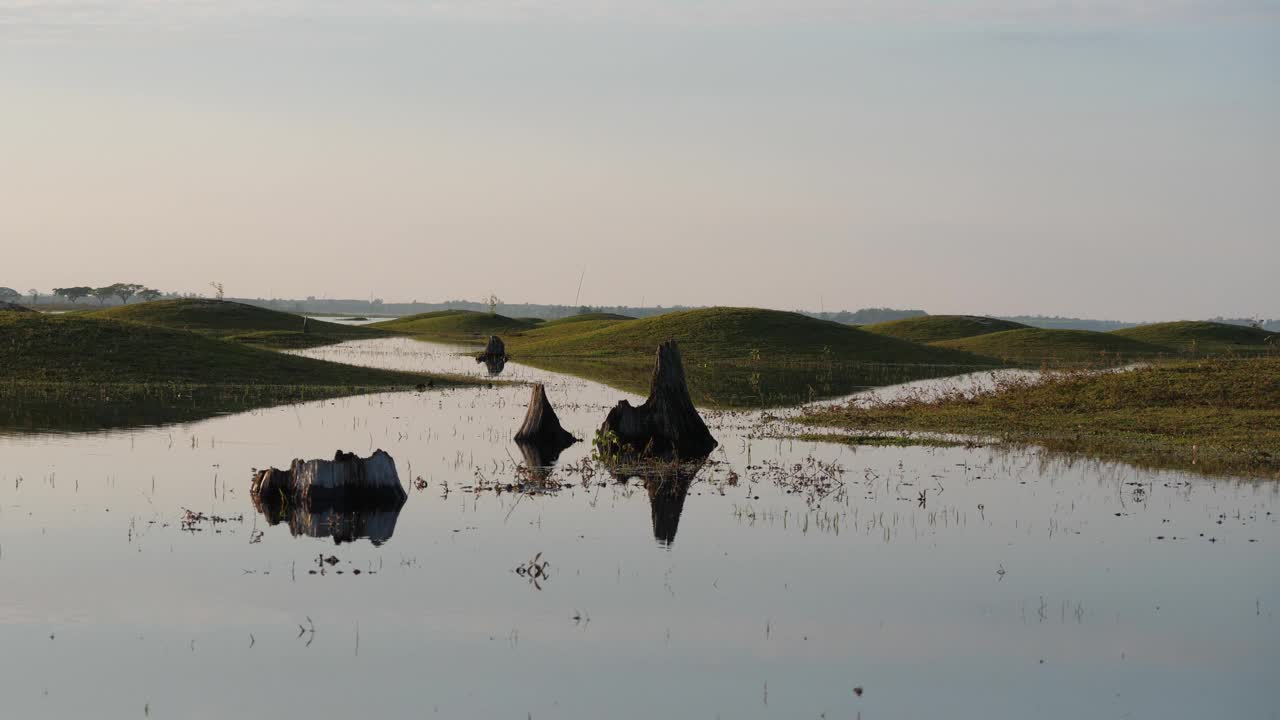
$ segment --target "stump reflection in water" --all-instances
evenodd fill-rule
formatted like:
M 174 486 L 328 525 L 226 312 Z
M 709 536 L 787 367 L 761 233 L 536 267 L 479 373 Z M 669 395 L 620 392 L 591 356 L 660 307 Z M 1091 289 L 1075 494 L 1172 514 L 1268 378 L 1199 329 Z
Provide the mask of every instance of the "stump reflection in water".
M 283 502 L 255 496 L 254 505 L 271 526 L 286 523 L 293 537 L 332 538 L 336 544 L 367 539 L 375 546 L 379 546 L 392 538 L 403 503 L 382 507 L 340 507 L 308 508 Z
M 339 451 L 333 461 L 295 459 L 287 471 L 270 468 L 254 474 L 251 495 L 256 509 L 263 514 L 270 525 L 287 523 L 293 536 L 332 538 L 336 544 L 367 538 L 376 546 L 391 538 L 401 509 L 408 497 L 400 483 L 393 458 L 379 449 L 367 459 Z
M 690 487 L 706 462 L 705 456 L 696 460 L 677 463 L 662 462 L 611 469 L 613 476 L 622 483 L 636 478 L 642 482 L 650 501 L 653 536 L 660 546 L 669 547 L 674 543 L 686 498 Z

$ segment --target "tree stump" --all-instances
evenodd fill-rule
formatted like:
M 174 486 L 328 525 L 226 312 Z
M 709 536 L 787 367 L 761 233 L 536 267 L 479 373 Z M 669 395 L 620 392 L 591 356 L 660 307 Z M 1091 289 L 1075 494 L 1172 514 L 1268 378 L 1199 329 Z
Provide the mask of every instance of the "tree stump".
M 377 449 L 369 458 L 359 458 L 355 454 L 338 451 L 333 461 L 295 459 L 287 472 L 272 467 L 254 474 L 251 489 L 252 496 L 273 502 L 280 501 L 311 510 L 326 508 L 373 507 L 400 507 L 407 500 L 407 494 L 399 480 L 394 461 L 389 454 Z
M 506 358 L 505 347 L 504 343 L 501 338 L 495 335 L 491 335 L 488 340 L 485 349 L 479 356 L 481 359 L 488 358 Z
M 648 398 L 640 407 L 634 407 L 626 400 L 619 402 L 609 413 L 601 428 L 602 433 L 611 433 L 616 436 L 623 449 L 624 454 L 658 458 L 699 458 L 707 455 L 718 445 L 691 401 L 681 357 L 676 341 L 672 340 L 659 345 Z
M 514 439 L 518 444 L 538 446 L 544 456 L 554 452 L 557 456 L 558 452 L 580 440 L 564 429 L 547 397 L 544 384 L 534 384 L 525 418 Z

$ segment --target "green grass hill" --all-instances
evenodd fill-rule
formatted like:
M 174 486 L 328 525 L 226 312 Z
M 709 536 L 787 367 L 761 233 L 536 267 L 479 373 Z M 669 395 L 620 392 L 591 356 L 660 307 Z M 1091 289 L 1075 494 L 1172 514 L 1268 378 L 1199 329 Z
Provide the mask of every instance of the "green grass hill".
M 1216 353 L 1236 351 L 1253 353 L 1270 350 L 1280 351 L 1280 334 L 1252 327 L 1205 321 L 1181 321 L 1145 325 L 1114 331 L 1110 334 L 1162 346 L 1177 353 Z
M 349 340 L 385 337 L 388 333 L 363 326 L 352 326 L 307 319 L 304 334 L 302 316 L 241 303 L 210 299 L 174 299 L 120 306 L 94 312 L 94 317 L 190 331 L 252 345 L 277 349 L 312 347 Z
M 677 339 L 685 356 L 699 362 L 754 359 L 767 363 L 810 361 L 991 365 L 995 362 L 961 351 L 922 345 L 795 313 L 745 308 L 709 308 L 669 313 L 644 319 L 584 321 L 576 324 L 583 332 L 563 332 L 574 323 L 504 338 L 513 357 L 552 357 L 650 359 L 661 341 Z
M 20 305 L 4 301 L 0 301 L 0 312 L 32 313 L 37 312 L 27 307 Z
M 225 341 L 192 332 L 112 320 L 93 313 L 56 316 L 22 313 L 0 313 L 0 367 L 4 368 L 3 380 L 12 383 L 71 383 L 87 385 L 158 383 L 181 383 L 228 386 L 249 385 L 328 386 L 413 386 L 428 379 L 422 375 L 357 367 L 305 358 Z
M 1134 358 L 1150 357 L 1169 353 L 1166 348 L 1116 334 L 1079 330 L 1023 328 L 934 343 L 936 346 L 965 351 L 1001 360 L 1037 363 L 1047 361 L 1075 363 Z
M 614 313 L 595 312 L 591 313 L 583 313 L 564 317 L 546 322 L 545 326 L 569 325 L 584 322 L 615 321 L 622 321 L 635 319 L 629 316 Z
M 509 334 L 531 329 L 542 324 L 526 319 L 515 319 L 500 315 L 466 310 L 446 310 L 408 316 L 372 324 L 366 327 L 393 332 L 416 335 L 426 339 L 457 341 L 478 341 L 493 335 L 501 335 L 504 339 Z
M 863 326 L 862 330 L 919 343 L 931 343 L 941 341 L 958 339 L 1011 330 L 1023 329 L 1030 326 L 1015 322 L 980 316 L 960 315 L 930 315 L 903 319 Z

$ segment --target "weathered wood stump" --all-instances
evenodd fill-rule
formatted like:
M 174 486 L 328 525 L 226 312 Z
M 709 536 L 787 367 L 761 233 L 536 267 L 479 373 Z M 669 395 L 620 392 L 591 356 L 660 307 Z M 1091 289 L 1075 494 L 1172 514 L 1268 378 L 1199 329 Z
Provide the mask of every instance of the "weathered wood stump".
M 506 358 L 505 345 L 501 338 L 495 335 L 491 335 L 488 340 L 485 349 L 477 357 L 478 361 L 488 358 Z
M 517 443 L 534 445 L 546 448 L 564 449 L 580 440 L 563 428 L 546 394 L 544 385 L 540 383 L 534 385 L 524 421 L 514 437 Z
M 255 473 L 252 481 L 251 492 L 252 496 L 276 503 L 277 499 L 286 503 L 312 510 L 320 508 L 381 507 L 394 507 L 398 509 L 407 499 L 407 494 L 400 482 L 394 461 L 390 455 L 378 449 L 369 458 L 359 458 L 355 454 L 338 451 L 333 461 L 294 459 L 287 471 L 271 468 Z
M 484 350 L 476 356 L 476 362 L 485 364 L 489 375 L 495 376 L 501 373 L 505 366 L 507 359 L 504 343 L 499 336 L 494 335 L 489 337 L 488 341 Z
M 648 398 L 640 407 L 634 407 L 626 400 L 619 402 L 609 413 L 601 428 L 602 433 L 611 433 L 616 436 L 625 454 L 659 458 L 696 458 L 706 456 L 718 445 L 691 401 L 680 352 L 675 341 L 666 341 L 659 346 Z

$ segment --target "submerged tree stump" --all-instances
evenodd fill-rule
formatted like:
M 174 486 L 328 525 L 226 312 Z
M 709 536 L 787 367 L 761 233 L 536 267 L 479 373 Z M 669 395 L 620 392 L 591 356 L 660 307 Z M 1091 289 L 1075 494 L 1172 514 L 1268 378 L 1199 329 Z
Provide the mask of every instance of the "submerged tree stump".
M 338 451 L 333 461 L 294 459 L 286 472 L 272 467 L 254 474 L 250 493 L 256 498 L 275 503 L 280 501 L 309 509 L 329 507 L 399 507 L 407 500 L 407 494 L 400 482 L 394 461 L 390 455 L 378 449 L 369 458 L 360 458 L 354 454 Z
M 682 361 L 677 344 L 672 340 L 659 345 L 648 398 L 640 407 L 634 407 L 626 400 L 619 402 L 609 413 L 601 428 L 603 434 L 614 434 L 626 454 L 660 458 L 696 458 L 706 456 L 718 445 L 695 408 L 689 393 Z
M 517 443 L 537 446 L 543 450 L 544 454 L 549 454 L 553 449 L 558 452 L 580 440 L 564 429 L 547 397 L 544 385 L 540 383 L 534 385 L 524 421 L 514 437 Z
M 495 335 L 491 335 L 488 340 L 484 351 L 477 357 L 482 360 L 488 358 L 506 358 L 505 345 L 501 338 Z

